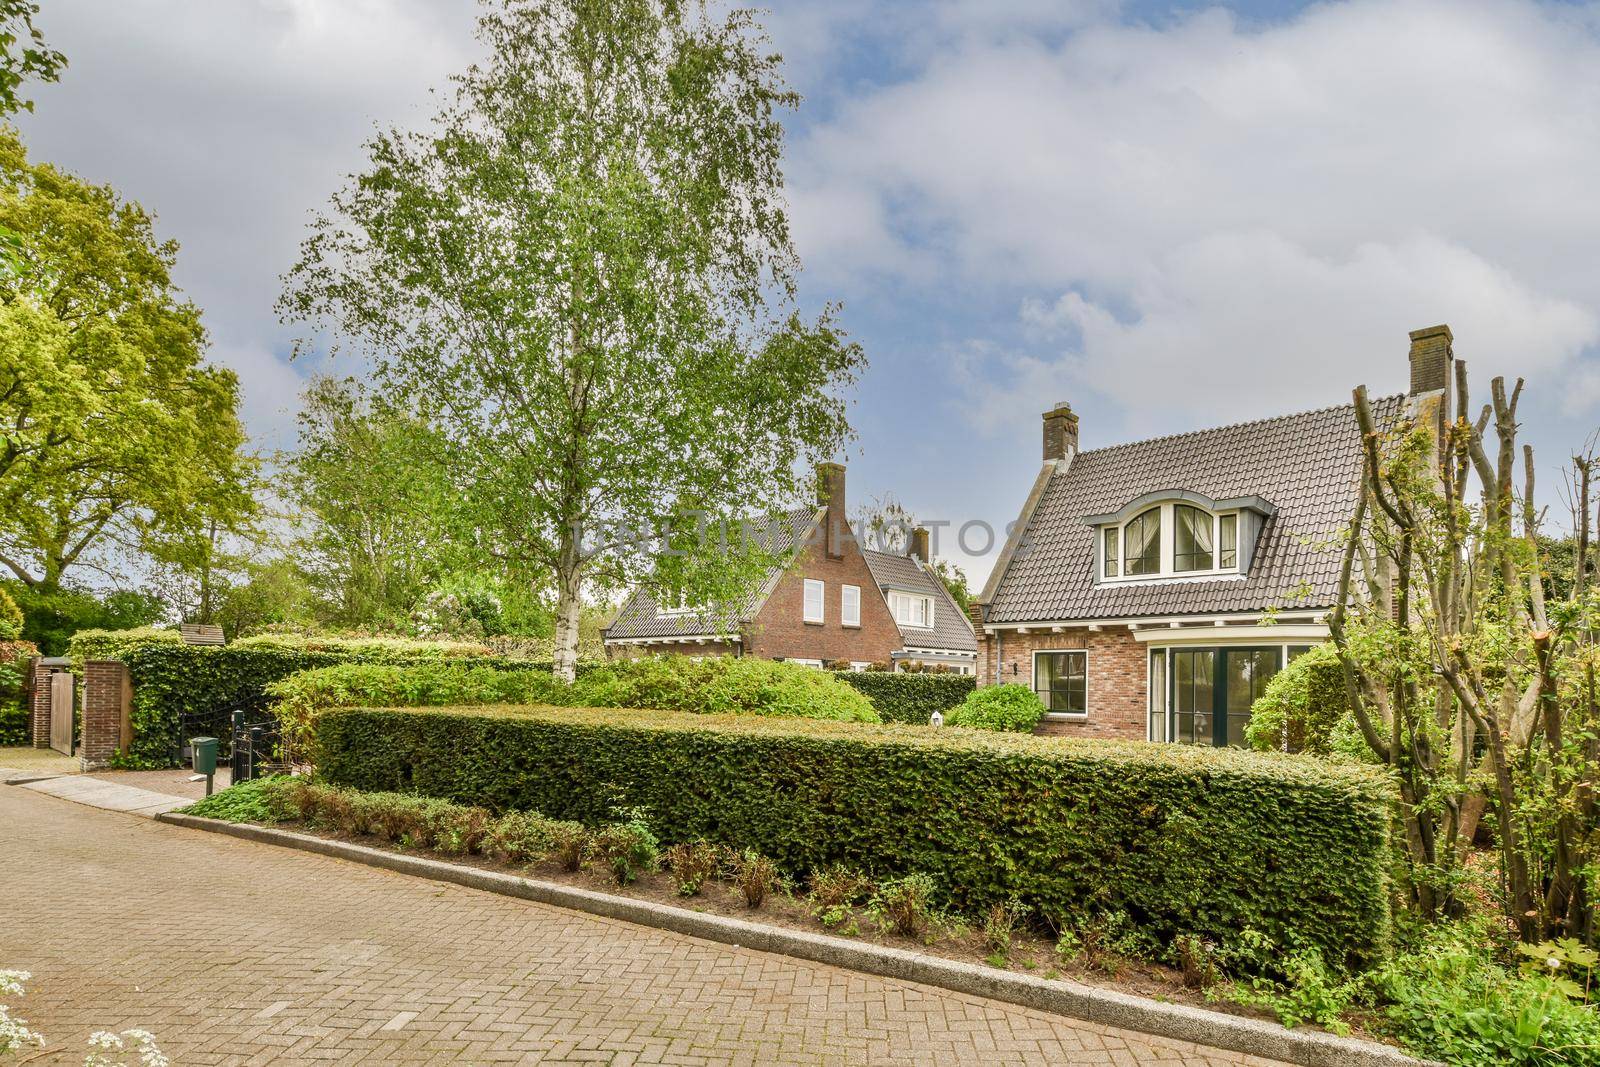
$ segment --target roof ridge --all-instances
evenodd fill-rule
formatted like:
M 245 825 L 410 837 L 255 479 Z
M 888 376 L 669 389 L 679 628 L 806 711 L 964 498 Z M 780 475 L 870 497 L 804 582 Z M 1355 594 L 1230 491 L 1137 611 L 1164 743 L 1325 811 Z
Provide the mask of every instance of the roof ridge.
M 1260 425 L 1345 409 L 1353 409 L 1355 405 L 1351 402 L 1266 417 L 1201 428 L 1098 447 L 1080 452 L 1079 457 L 1180 439 L 1203 434 Z M 1407 394 L 1396 393 L 1372 398 L 1373 404 L 1385 401 L 1404 399 Z

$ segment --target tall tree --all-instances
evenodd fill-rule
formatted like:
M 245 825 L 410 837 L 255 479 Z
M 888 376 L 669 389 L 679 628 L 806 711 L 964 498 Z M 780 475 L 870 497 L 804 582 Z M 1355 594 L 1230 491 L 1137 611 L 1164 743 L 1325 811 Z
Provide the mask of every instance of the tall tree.
M 370 352 L 383 383 L 415 401 L 451 442 L 485 552 L 555 585 L 557 673 L 572 678 L 583 593 L 637 579 L 658 563 L 682 576 L 683 595 L 709 603 L 732 599 L 755 574 L 753 538 L 730 554 L 680 525 L 694 517 L 776 509 L 800 496 L 800 467 L 833 454 L 849 434 L 841 390 L 864 363 L 859 348 L 843 341 L 829 311 L 809 322 L 794 308 L 796 267 L 782 194 L 780 112 L 797 104 L 749 11 L 713 16 L 704 5 L 666 0 L 527 0 L 487 4 L 477 31 L 490 56 L 457 78 L 453 98 L 427 133 L 386 132 L 369 143 L 371 164 L 314 224 L 280 305 L 286 316 L 330 327 Z M 658 553 L 661 531 L 675 523 L 671 556 Z
M 64 55 L 46 45 L 42 32 L 35 26 L 33 20 L 40 10 L 39 5 L 31 0 L 0 0 L 0 116 L 12 114 L 19 110 L 33 111 L 33 102 L 20 96 L 21 87 L 28 81 L 55 82 L 67 64 Z
M 169 277 L 178 247 L 155 238 L 152 219 L 137 203 L 122 201 L 110 187 L 92 185 L 47 164 L 31 163 L 14 132 L 0 128 L 0 225 L 22 237 L 22 269 L 0 277 L 0 504 L 0 565 L 29 587 L 54 591 L 68 572 L 112 545 L 159 550 L 208 517 L 225 525 L 240 520 L 253 506 L 247 483 L 253 465 L 237 415 L 238 385 L 232 372 L 203 364 L 204 334 L 197 309 L 179 296 Z
M 329 624 L 348 627 L 388 627 L 403 621 L 445 570 L 450 549 L 448 527 L 453 502 L 442 440 L 410 413 L 371 399 L 356 383 L 319 376 L 304 391 L 297 450 L 286 462 L 286 492 L 297 513 L 296 556 L 318 602 L 318 614 Z

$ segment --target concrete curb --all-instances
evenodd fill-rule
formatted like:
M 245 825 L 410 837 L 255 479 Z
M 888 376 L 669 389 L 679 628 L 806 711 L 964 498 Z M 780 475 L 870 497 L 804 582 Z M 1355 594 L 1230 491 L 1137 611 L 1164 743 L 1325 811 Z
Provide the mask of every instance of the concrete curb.
M 704 939 L 988 998 L 1095 1023 L 1313 1067 L 1415 1067 L 1423 1063 L 1388 1046 L 1305 1030 L 1290 1030 L 1271 1023 L 1081 985 L 1065 980 L 1050 980 L 829 936 L 724 917 L 334 840 L 259 825 L 234 823 L 169 812 L 155 816 L 158 821 L 302 850 L 398 872 L 620 920 Z

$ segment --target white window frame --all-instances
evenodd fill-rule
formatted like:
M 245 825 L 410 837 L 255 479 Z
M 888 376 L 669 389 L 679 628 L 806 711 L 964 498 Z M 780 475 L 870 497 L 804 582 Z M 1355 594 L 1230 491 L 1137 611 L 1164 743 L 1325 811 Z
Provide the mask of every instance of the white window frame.
M 861 591 L 860 586 L 845 584 L 841 586 L 840 619 L 843 627 L 859 628 L 861 624 Z
M 1106 585 L 1230 576 L 1241 573 L 1239 564 L 1244 559 L 1244 546 L 1240 543 L 1245 527 L 1242 513 L 1235 510 L 1212 511 L 1188 500 L 1169 500 L 1144 508 L 1121 523 L 1107 524 L 1096 527 L 1095 558 L 1097 581 Z M 1211 517 L 1212 533 L 1212 568 L 1199 570 L 1176 570 L 1176 509 L 1178 505 L 1187 506 Z M 1124 573 L 1127 562 L 1125 532 L 1127 524 L 1152 510 L 1159 510 L 1159 571 L 1130 575 Z M 1221 520 L 1226 516 L 1232 516 L 1235 524 L 1235 563 L 1230 566 L 1221 566 Z M 1117 574 L 1107 574 L 1105 550 L 1106 532 L 1113 531 L 1118 549 Z
M 826 620 L 826 584 L 823 580 L 804 578 L 802 611 L 803 623 L 814 624 L 823 624 Z M 813 588 L 815 592 L 816 614 L 812 615 Z
M 785 661 L 794 664 L 817 669 L 821 669 L 824 665 L 822 659 L 790 658 Z
M 1070 653 L 1082 654 L 1084 662 L 1084 695 L 1085 709 L 1082 713 L 1051 711 L 1047 708 L 1044 718 L 1048 720 L 1065 721 L 1084 721 L 1088 719 L 1090 708 L 1090 657 L 1088 648 L 1054 648 L 1052 649 L 1037 649 L 1033 651 L 1031 686 L 1037 697 L 1039 693 L 1039 677 L 1038 664 L 1040 656 Z
M 930 630 L 935 628 L 935 609 L 934 598 L 928 594 L 890 589 L 889 594 L 889 607 L 897 625 Z M 925 622 L 915 622 L 913 613 L 908 611 L 907 615 L 913 617 L 902 618 L 901 605 L 909 606 L 918 600 L 925 606 Z

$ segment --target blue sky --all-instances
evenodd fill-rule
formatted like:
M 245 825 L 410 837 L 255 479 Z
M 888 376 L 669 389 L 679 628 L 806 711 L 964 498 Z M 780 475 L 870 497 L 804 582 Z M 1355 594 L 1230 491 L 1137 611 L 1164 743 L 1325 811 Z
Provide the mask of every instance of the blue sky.
M 1365 0 L 1312 4 L 1004 0 L 972 5 L 825 1 L 774 5 L 767 23 L 805 102 L 788 127 L 788 176 L 807 302 L 842 301 L 844 322 L 872 360 L 852 413 L 860 438 L 848 458 L 853 498 L 891 491 L 922 517 L 1009 521 L 1038 467 L 1039 412 L 1063 399 L 1080 411 L 1084 447 L 1342 402 L 1359 381 L 1382 393 L 1404 388 L 1407 329 L 1449 321 L 1485 395 L 1490 372 L 1527 375 L 1526 434 L 1542 455 L 1546 501 L 1559 513 L 1557 464 L 1600 422 L 1600 200 L 1590 192 L 1600 168 L 1600 7 L 1498 0 Z M 298 380 L 326 362 L 286 363 L 292 331 L 274 321 L 277 275 L 290 264 L 306 218 L 360 161 L 359 142 L 375 123 L 419 123 L 429 91 L 475 55 L 469 2 L 257 0 L 201 5 L 173 0 L 50 0 L 40 23 L 72 63 L 62 84 L 37 90 L 37 112 L 21 123 L 35 152 L 141 199 L 183 247 L 178 278 L 205 311 L 216 359 L 240 371 L 249 426 L 264 448 L 290 444 Z M 978 580 L 989 560 L 966 560 Z

